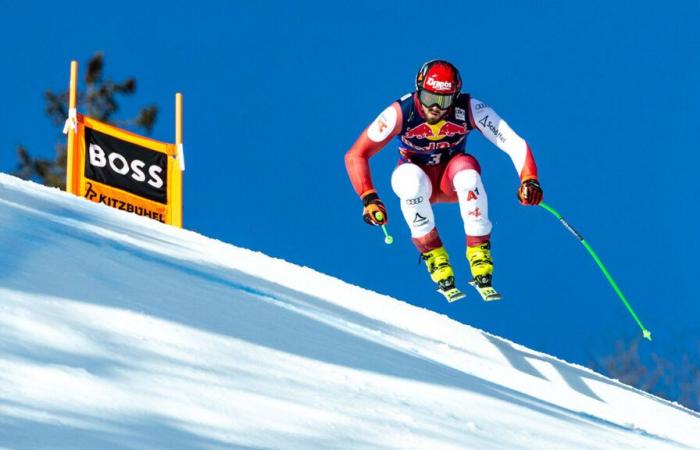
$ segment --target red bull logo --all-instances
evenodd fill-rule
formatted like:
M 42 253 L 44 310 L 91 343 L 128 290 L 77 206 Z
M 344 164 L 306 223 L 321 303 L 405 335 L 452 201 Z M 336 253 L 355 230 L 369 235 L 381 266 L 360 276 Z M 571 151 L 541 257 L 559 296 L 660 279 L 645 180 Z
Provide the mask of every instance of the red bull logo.
M 443 121 L 433 125 L 427 123 L 423 123 L 407 131 L 403 136 L 406 139 L 421 139 L 440 140 L 446 137 L 451 137 L 457 135 L 466 135 L 467 131 L 466 126 L 457 124 L 452 122 L 447 122 Z
M 426 123 L 422 123 L 416 127 L 407 131 L 403 137 L 410 139 L 414 138 L 419 139 L 425 139 L 429 137 L 433 137 L 436 135 L 430 125 Z
M 441 127 L 438 134 L 441 136 L 451 137 L 457 135 L 466 135 L 467 131 L 466 126 L 460 125 L 450 122 L 445 122 Z

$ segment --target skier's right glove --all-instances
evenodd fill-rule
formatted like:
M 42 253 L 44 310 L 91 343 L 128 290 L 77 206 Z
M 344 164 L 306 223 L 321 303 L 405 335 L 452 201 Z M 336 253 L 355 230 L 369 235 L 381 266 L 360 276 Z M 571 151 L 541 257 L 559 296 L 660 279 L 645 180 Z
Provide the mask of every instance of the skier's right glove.
M 386 224 L 388 221 L 386 210 L 384 205 L 377 194 L 373 189 L 362 194 L 361 199 L 364 205 L 363 218 L 368 224 L 375 226 L 380 226 Z

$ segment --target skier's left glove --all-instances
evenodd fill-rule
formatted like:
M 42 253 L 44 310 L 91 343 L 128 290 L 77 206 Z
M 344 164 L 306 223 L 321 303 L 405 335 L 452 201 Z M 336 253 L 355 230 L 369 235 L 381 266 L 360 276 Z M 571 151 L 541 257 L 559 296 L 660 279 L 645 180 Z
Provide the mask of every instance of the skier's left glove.
M 386 210 L 384 205 L 375 190 L 365 192 L 361 197 L 364 207 L 363 214 L 363 218 L 369 225 L 380 226 L 386 224 L 388 221 Z
M 538 205 L 542 202 L 543 198 L 543 192 L 541 187 L 537 179 L 530 179 L 523 181 L 521 185 L 518 190 L 518 198 L 522 205 L 527 205 L 534 206 Z

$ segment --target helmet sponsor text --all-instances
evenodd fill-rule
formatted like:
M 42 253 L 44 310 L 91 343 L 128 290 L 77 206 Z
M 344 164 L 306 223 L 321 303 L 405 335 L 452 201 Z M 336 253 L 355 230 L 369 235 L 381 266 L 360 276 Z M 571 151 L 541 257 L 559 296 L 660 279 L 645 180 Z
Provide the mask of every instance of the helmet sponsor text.
M 426 80 L 425 84 L 428 86 L 433 88 L 437 90 L 450 90 L 454 87 L 453 86 L 452 82 L 448 81 L 440 81 L 436 80 L 431 76 Z

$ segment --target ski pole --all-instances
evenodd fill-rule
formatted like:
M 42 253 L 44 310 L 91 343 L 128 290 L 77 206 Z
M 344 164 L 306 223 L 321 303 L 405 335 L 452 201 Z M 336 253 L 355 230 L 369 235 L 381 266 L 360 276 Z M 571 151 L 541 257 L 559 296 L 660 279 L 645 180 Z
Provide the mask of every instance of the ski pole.
M 393 236 L 389 235 L 385 225 L 381 225 L 381 228 L 385 236 L 384 242 L 388 245 L 392 244 L 393 242 Z M 379 221 L 383 220 L 384 216 L 382 212 L 376 212 L 375 214 L 375 218 Z
M 650 331 L 644 327 L 641 321 L 606 268 L 598 256 L 582 235 L 575 230 L 555 209 L 543 202 L 538 205 L 540 206 L 554 215 L 563 225 L 570 232 L 581 242 L 591 255 L 603 273 L 642 331 L 644 339 L 652 340 Z

